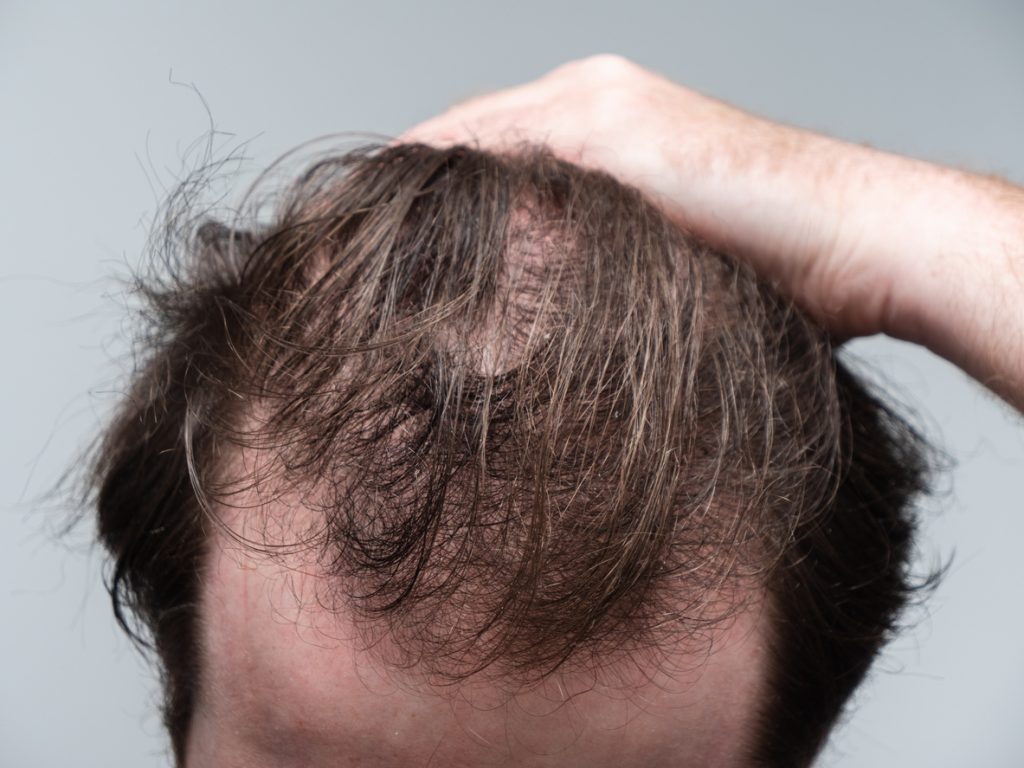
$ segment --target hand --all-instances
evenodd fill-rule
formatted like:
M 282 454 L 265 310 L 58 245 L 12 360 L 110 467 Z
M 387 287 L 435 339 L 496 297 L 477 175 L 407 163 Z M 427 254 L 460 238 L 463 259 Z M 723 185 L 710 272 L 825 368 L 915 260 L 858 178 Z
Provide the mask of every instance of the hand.
M 418 141 L 443 147 L 463 142 L 497 150 L 510 149 L 523 142 L 544 143 L 565 160 L 606 171 L 641 190 L 680 225 L 719 248 L 746 259 L 840 336 L 871 334 L 885 329 L 893 271 L 840 242 L 842 193 L 829 166 L 842 164 L 842 143 L 763 120 L 699 94 L 621 58 L 607 54 L 565 64 L 533 82 L 467 101 L 401 135 L 399 141 Z
M 504 151 L 522 142 L 544 143 L 565 160 L 606 171 L 641 190 L 683 228 L 749 263 L 840 337 L 885 333 L 924 345 L 962 367 L 1018 407 L 1024 407 L 1024 241 L 1024 191 L 1005 182 L 889 154 L 765 120 L 696 93 L 621 58 L 603 55 L 567 64 L 528 84 L 473 99 L 406 132 L 399 140 L 445 146 L 461 142 Z

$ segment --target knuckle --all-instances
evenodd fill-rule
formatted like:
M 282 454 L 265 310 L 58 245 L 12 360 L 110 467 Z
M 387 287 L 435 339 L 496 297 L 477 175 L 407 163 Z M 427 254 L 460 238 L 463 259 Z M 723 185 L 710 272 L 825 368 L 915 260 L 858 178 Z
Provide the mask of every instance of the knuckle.
M 618 54 L 610 53 L 600 53 L 570 61 L 556 68 L 552 73 L 588 79 L 605 80 L 613 80 L 630 76 L 637 70 L 638 66 L 628 59 Z
M 580 61 L 587 70 L 596 75 L 611 78 L 627 77 L 634 73 L 637 67 L 632 61 L 618 54 L 610 53 L 594 54 Z

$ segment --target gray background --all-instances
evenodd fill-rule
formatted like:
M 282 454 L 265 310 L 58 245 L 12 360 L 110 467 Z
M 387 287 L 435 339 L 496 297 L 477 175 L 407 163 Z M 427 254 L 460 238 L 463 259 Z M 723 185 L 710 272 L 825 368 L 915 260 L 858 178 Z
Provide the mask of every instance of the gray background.
M 666 2 L 266 3 L 0 3 L 0 298 L 3 358 L 0 394 L 0 766 L 165 766 L 152 677 L 114 627 L 100 582 L 100 559 L 81 530 L 64 544 L 53 542 L 63 512 L 54 504 L 37 501 L 92 433 L 107 408 L 118 369 L 122 315 L 109 277 L 137 260 L 162 187 L 173 184 L 192 143 L 207 129 L 207 115 L 195 93 L 170 81 L 194 82 L 209 104 L 218 128 L 246 141 L 254 169 L 308 138 L 342 130 L 396 133 L 466 95 L 534 78 L 564 60 L 601 51 L 618 52 L 699 89 L 768 116 L 904 153 L 1024 180 L 1024 2 Z M 1024 465 L 1020 419 L 949 365 L 918 349 L 880 338 L 851 345 L 916 408 L 958 463 L 929 507 L 922 562 L 928 564 L 957 550 L 953 568 L 924 618 L 891 646 L 821 764 L 850 767 L 1024 766 L 1024 620 L 1020 595 L 1024 582 L 1024 523 L 1017 497 Z

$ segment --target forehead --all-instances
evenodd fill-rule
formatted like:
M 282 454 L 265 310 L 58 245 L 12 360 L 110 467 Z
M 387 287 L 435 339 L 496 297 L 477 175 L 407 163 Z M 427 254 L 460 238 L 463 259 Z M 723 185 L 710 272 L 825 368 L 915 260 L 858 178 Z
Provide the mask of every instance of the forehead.
M 672 675 L 653 669 L 618 670 L 615 684 L 580 674 L 557 674 L 537 688 L 511 698 L 482 680 L 440 692 L 415 683 L 411 673 L 382 669 L 374 654 L 359 651 L 353 622 L 317 603 L 321 577 L 315 569 L 264 556 L 228 543 L 223 534 L 214 534 L 205 573 L 201 609 L 201 686 L 187 749 L 189 768 L 217 766 L 483 766 L 488 765 L 585 766 L 736 765 L 752 728 L 763 675 L 763 631 L 759 614 L 749 611 L 718 631 L 711 654 L 676 667 Z

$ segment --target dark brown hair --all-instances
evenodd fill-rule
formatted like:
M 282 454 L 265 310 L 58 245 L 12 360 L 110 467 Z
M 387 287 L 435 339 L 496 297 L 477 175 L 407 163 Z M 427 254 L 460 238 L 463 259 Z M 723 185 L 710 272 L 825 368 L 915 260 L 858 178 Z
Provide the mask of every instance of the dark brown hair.
M 320 160 L 276 198 L 271 219 L 222 224 L 174 215 L 157 251 L 163 258 L 139 284 L 146 302 L 131 388 L 97 450 L 91 477 L 102 540 L 113 556 L 109 585 L 118 619 L 140 640 L 153 643 L 164 676 L 166 721 L 180 761 L 199 683 L 198 604 L 204 547 L 224 510 L 257 490 L 261 503 L 244 512 L 255 521 L 276 497 L 318 513 L 287 545 L 311 553 L 324 570 L 326 605 L 355 614 L 369 646 L 384 633 L 391 639 L 388 663 L 419 668 L 441 683 L 483 673 L 519 686 L 569 665 L 592 669 L 607 659 L 693 646 L 740 608 L 744 595 L 767 595 L 771 617 L 770 678 L 752 763 L 781 767 L 808 765 L 886 638 L 913 589 L 907 572 L 914 524 L 910 501 L 923 487 L 925 449 L 917 435 L 838 362 L 827 334 L 744 267 L 679 230 L 632 188 L 528 146 L 499 156 L 470 148 L 369 147 Z M 273 544 L 246 525 L 248 546 L 270 548 Z

